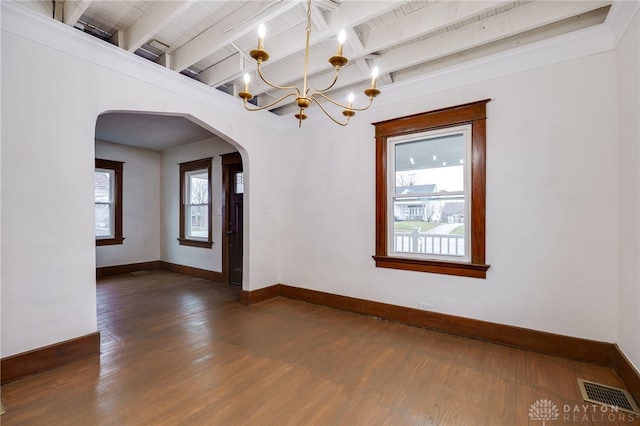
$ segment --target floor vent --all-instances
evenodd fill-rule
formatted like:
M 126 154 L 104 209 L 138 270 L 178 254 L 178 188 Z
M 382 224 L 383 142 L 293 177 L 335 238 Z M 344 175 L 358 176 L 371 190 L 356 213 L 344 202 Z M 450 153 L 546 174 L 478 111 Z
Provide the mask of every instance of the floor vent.
M 147 274 L 149 273 L 149 271 L 143 270 L 138 270 L 140 271 L 136 271 L 130 272 L 130 274 L 135 276 Z
M 616 407 L 621 411 L 632 413 L 640 416 L 640 409 L 630 394 L 625 390 L 612 387 L 588 381 L 578 378 L 578 383 L 584 400 L 586 401 L 611 407 Z

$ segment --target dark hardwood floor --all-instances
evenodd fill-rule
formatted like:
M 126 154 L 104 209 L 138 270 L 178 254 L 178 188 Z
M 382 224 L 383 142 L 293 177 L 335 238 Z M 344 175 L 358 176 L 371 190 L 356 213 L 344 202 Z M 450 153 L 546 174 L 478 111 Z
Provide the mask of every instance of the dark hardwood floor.
M 588 425 L 640 425 L 640 419 L 621 413 L 612 413 L 583 402 L 575 379 L 579 377 L 622 388 L 622 382 L 611 369 L 426 330 L 282 298 L 248 306 L 238 303 L 240 289 L 166 271 L 154 271 L 141 275 L 122 275 L 98 280 L 98 318 L 102 341 L 102 354 L 2 386 L 2 398 L 7 412 L 0 417 L 1 425 L 227 425 L 248 424 L 265 425 L 294 424 L 335 425 L 543 425 L 543 421 L 529 418 L 529 410 L 536 401 L 547 399 L 557 406 L 559 418 L 545 422 L 547 426 Z

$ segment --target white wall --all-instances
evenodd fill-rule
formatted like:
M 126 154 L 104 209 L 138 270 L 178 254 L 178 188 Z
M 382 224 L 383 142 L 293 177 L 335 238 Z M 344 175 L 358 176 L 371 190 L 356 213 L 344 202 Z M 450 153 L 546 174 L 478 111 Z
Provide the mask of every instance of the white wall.
M 95 158 L 124 162 L 123 169 L 123 235 L 125 239 L 122 245 L 96 246 L 96 267 L 100 267 L 160 260 L 160 154 L 154 151 L 96 140 L 95 145 Z
M 614 343 L 616 336 L 618 253 L 618 176 L 615 53 L 609 52 L 417 97 L 421 84 L 383 92 L 379 99 L 386 102 L 369 111 L 357 114 L 346 129 L 322 122 L 310 123 L 301 139 L 297 129 L 290 132 L 287 143 L 283 146 L 282 193 L 295 195 L 281 198 L 282 283 L 417 309 L 419 301 L 430 303 L 434 311 Z M 375 217 L 374 127 L 368 123 L 488 98 L 493 100 L 487 105 L 487 263 L 491 264 L 486 280 L 379 268 L 374 267 Z M 445 78 L 464 80 L 466 71 Z M 408 98 L 400 102 L 394 101 L 401 90 Z M 480 66 L 471 73 L 487 71 Z
M 630 27 L 618 46 L 617 52 L 618 70 L 618 97 L 620 154 L 619 171 L 619 188 L 620 194 L 619 217 L 619 236 L 620 240 L 618 318 L 618 345 L 640 372 L 640 120 L 640 47 L 640 19 L 637 14 Z
M 162 193 L 161 260 L 177 264 L 213 271 L 222 271 L 222 214 L 221 210 L 222 192 L 222 168 L 220 155 L 237 151 L 233 146 L 219 138 L 214 138 L 209 140 L 199 142 L 164 151 L 162 155 Z M 177 239 L 179 235 L 180 184 L 179 163 L 201 159 L 213 156 L 212 163 L 212 237 L 215 245 L 210 249 L 179 245 Z
M 277 181 L 272 169 L 278 162 L 277 122 L 257 112 L 248 121 L 240 103 L 230 103 L 228 96 L 158 66 L 47 18 L 32 14 L 14 2 L 2 2 L 2 181 L 2 302 L 1 321 L 2 357 L 96 332 L 95 253 L 93 199 L 94 145 L 96 118 L 103 112 L 128 110 L 186 115 L 239 148 L 243 155 L 246 174 L 245 210 L 245 258 L 244 289 L 259 288 L 279 282 L 277 242 L 278 222 Z

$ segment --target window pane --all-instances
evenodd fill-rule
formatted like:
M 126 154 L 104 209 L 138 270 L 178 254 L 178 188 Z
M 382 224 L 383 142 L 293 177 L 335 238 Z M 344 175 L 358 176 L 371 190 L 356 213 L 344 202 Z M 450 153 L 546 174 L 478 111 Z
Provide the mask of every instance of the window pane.
M 187 219 L 188 221 L 186 225 L 187 237 L 191 237 L 208 239 L 208 206 L 204 205 L 200 205 L 196 206 L 187 206 Z
M 465 256 L 465 204 L 464 197 L 403 197 L 394 199 L 394 215 L 393 248 L 394 252 L 458 256 Z
M 444 136 L 427 138 L 420 140 L 395 144 L 395 167 L 396 177 L 395 188 L 396 194 L 417 193 L 426 194 L 446 191 L 451 192 L 464 190 L 464 174 L 465 148 L 464 137 L 462 133 L 456 133 Z
M 99 170 L 95 170 L 94 176 L 95 202 L 103 202 L 108 203 L 112 202 L 112 188 L 114 171 Z
M 243 194 L 244 181 L 243 176 L 243 172 L 238 172 L 236 173 L 235 174 L 235 189 L 234 187 L 235 194 Z
M 206 170 L 204 171 L 201 170 L 188 174 L 188 183 L 187 181 L 189 198 L 188 204 L 207 204 L 209 199 L 208 188 L 208 174 Z
M 113 236 L 112 228 L 111 209 L 111 204 L 95 204 L 95 236 L 99 237 L 104 236 Z

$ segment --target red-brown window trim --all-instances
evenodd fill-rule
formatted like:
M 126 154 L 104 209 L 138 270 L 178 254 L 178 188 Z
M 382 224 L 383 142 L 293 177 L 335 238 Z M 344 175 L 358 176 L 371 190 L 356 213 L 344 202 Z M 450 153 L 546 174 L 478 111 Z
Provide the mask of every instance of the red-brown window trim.
M 115 245 L 123 244 L 124 239 L 123 234 L 123 195 L 123 162 L 100 159 L 95 159 L 95 168 L 98 169 L 114 170 L 114 234 L 113 238 L 102 238 L 96 237 L 96 246 Z
M 377 267 L 436 273 L 479 278 L 486 278 L 486 272 L 490 265 L 485 264 L 485 203 L 486 169 L 486 105 L 490 99 L 480 101 L 375 123 L 376 151 L 376 243 L 374 259 Z M 468 124 L 472 126 L 471 151 L 471 249 L 470 262 L 460 262 L 440 260 L 429 260 L 388 256 L 387 227 L 387 172 L 388 138 L 403 135 Z
M 180 168 L 180 235 L 177 239 L 180 245 L 204 248 L 212 248 L 213 244 L 212 235 L 212 157 L 196 160 L 179 164 Z M 186 238 L 185 207 L 186 196 L 185 191 L 185 177 L 187 172 L 206 169 L 208 176 L 208 192 L 209 196 L 208 205 L 208 237 L 206 241 Z

